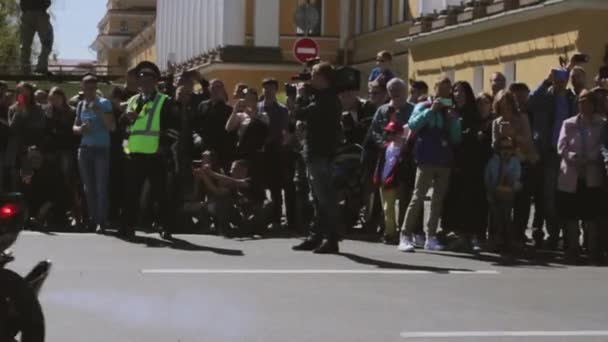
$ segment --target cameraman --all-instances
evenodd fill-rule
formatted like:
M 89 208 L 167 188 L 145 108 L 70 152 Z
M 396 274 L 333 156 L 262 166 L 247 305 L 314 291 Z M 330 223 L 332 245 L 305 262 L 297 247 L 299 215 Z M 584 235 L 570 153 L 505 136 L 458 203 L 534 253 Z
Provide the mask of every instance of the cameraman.
M 297 251 L 313 251 L 318 254 L 339 253 L 337 228 L 338 224 L 338 212 L 337 195 L 333 183 L 332 160 L 339 142 L 341 107 L 337 92 L 333 87 L 335 83 L 335 70 L 331 64 L 323 62 L 316 65 L 312 68 L 310 85 L 312 96 L 309 98 L 300 94 L 297 99 L 294 111 L 296 118 L 306 122 L 307 126 L 304 148 L 304 155 L 315 201 L 317 222 L 310 236 L 302 243 L 292 248 Z M 304 91 L 304 86 L 297 87 L 300 92 Z

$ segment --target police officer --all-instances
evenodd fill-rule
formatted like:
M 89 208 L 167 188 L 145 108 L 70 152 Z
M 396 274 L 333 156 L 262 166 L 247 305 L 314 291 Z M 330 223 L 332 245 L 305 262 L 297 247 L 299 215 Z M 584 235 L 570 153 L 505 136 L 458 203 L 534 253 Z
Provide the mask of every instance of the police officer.
M 126 134 L 123 146 L 126 157 L 127 171 L 124 220 L 121 235 L 128 239 L 134 238 L 139 199 L 145 180 L 149 178 L 153 202 L 159 204 L 158 217 L 162 239 L 170 239 L 172 230 L 175 220 L 175 210 L 168 196 L 167 177 L 172 159 L 170 148 L 178 136 L 176 117 L 173 113 L 171 101 L 167 95 L 163 94 L 157 90 L 157 83 L 161 76 L 159 68 L 153 63 L 145 61 L 136 66 L 140 93 L 132 97 L 128 102 L 126 113 L 120 118 L 126 124 Z

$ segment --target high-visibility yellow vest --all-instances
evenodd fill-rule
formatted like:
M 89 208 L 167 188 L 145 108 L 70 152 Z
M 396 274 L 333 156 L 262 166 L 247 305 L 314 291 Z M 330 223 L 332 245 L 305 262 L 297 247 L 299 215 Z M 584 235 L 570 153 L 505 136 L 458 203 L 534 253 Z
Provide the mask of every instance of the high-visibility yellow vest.
M 157 93 L 154 101 L 145 103 L 139 115 L 133 124 L 129 128 L 129 136 L 123 147 L 126 154 L 138 153 L 145 154 L 154 154 L 158 152 L 160 137 L 160 120 L 162 108 L 167 96 L 161 93 Z M 136 111 L 138 101 L 141 95 L 134 96 L 128 101 L 127 111 Z

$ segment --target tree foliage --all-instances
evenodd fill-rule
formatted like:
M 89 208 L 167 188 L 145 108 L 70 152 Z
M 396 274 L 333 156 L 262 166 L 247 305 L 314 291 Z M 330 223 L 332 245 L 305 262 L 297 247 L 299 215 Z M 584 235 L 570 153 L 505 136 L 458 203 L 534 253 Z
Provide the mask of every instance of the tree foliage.
M 19 51 L 20 43 L 19 34 L 20 30 L 19 25 L 19 5 L 17 0 L 0 0 L 0 65 L 13 65 L 18 64 L 19 58 Z

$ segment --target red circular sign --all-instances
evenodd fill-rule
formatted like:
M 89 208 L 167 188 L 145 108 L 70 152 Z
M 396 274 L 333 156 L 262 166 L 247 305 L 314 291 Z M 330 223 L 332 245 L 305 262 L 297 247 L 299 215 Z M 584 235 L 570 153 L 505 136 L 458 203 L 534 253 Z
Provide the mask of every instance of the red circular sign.
M 295 41 L 293 48 L 293 54 L 296 59 L 297 60 L 302 63 L 306 63 L 308 59 L 314 58 L 319 56 L 319 51 L 320 51 L 318 43 L 314 40 L 309 38 L 302 38 Z

